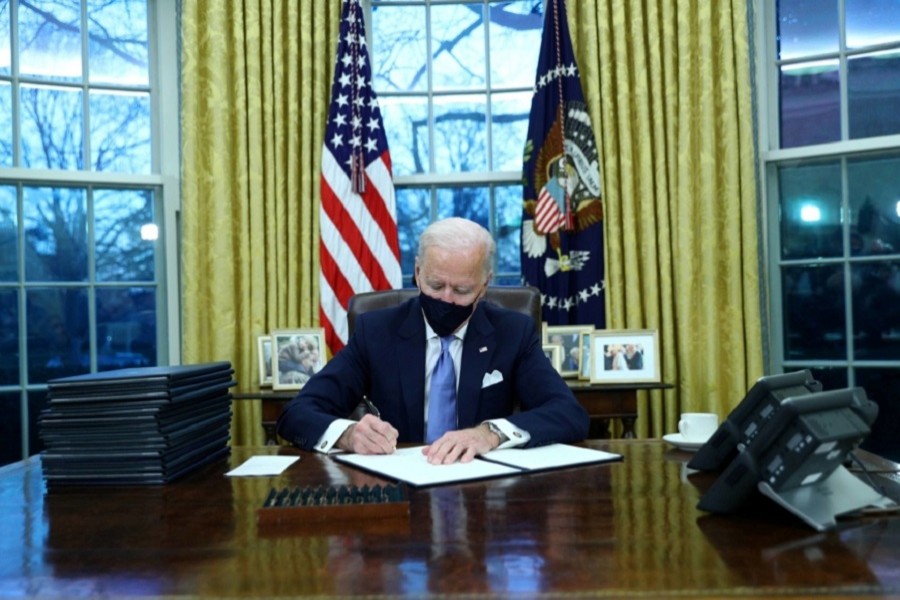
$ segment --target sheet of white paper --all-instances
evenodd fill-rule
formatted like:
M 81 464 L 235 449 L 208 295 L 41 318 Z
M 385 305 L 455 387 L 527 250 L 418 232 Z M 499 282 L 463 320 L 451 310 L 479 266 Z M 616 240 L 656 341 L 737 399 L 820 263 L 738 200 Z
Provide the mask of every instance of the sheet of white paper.
M 494 461 L 526 470 L 542 470 L 584 464 L 612 461 L 620 459 L 620 455 L 599 450 L 562 444 L 551 444 L 544 446 L 525 449 L 511 448 L 492 451 L 483 456 L 485 460 Z
M 522 473 L 517 469 L 499 464 L 481 460 L 474 460 L 468 463 L 455 463 L 447 465 L 433 465 L 428 463 L 420 447 L 401 448 L 388 455 L 367 455 L 353 454 L 335 455 L 336 460 L 357 466 L 401 481 L 405 481 L 415 486 L 423 486 Z
M 261 455 L 251 457 L 239 466 L 226 473 L 227 476 L 266 476 L 277 475 L 281 473 L 288 467 L 301 458 L 297 456 L 275 456 Z

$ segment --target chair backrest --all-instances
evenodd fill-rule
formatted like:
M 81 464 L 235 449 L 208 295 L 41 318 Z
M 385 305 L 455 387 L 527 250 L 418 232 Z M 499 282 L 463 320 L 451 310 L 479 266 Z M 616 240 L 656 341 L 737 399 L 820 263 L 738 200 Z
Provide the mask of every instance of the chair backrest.
M 537 332 L 540 336 L 542 322 L 541 301 L 541 295 L 539 290 L 532 286 L 489 286 L 485 299 L 502 307 L 531 316 L 534 321 Z M 395 306 L 419 294 L 418 288 L 406 288 L 404 289 L 380 291 L 361 293 L 350 298 L 347 315 L 349 336 L 353 334 L 355 321 L 358 315 L 368 311 Z

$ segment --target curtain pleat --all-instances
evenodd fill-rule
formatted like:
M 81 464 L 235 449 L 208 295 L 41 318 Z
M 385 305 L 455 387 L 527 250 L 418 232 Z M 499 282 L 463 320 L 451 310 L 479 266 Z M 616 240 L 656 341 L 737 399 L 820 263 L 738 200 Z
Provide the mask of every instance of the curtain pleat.
M 287 2 L 280 0 L 216 3 L 184 0 L 181 15 L 182 61 L 181 85 L 182 103 L 182 357 L 185 364 L 228 359 L 235 367 L 238 391 L 254 391 L 259 388 L 257 337 L 277 329 L 318 327 L 318 224 L 319 168 L 340 14 L 340 0 L 316 2 Z M 236 402 L 232 439 L 234 444 L 261 444 L 263 440 L 258 402 Z
M 608 328 L 613 329 L 658 329 L 662 379 L 674 389 L 639 394 L 638 435 L 656 437 L 674 431 L 681 411 L 714 411 L 724 417 L 763 371 L 759 259 L 759 230 L 755 176 L 747 6 L 745 0 L 582 0 L 568 3 L 573 39 L 586 96 L 601 148 L 606 242 Z

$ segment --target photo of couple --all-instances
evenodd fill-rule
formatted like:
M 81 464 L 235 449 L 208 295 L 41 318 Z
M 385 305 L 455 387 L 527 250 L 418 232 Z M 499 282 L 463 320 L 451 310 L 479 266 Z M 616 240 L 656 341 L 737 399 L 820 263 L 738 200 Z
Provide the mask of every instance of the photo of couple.
M 626 343 L 624 344 L 608 344 L 604 346 L 604 369 L 608 371 L 613 370 L 642 370 L 644 367 L 644 350 L 642 345 L 633 343 Z

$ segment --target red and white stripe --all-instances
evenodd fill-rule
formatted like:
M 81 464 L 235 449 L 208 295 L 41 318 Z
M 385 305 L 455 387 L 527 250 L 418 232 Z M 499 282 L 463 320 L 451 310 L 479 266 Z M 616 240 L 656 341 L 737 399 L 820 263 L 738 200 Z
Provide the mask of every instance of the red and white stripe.
M 548 192 L 546 186 L 541 188 L 536 205 L 534 218 L 535 228 L 538 232 L 545 234 L 555 232 L 566 223 L 566 216 L 564 212 L 560 210 L 556 201 Z
M 396 222 L 395 195 L 391 175 L 390 156 L 388 150 L 365 167 L 365 191 L 361 194 L 356 192 L 346 172 L 336 161 L 326 143 L 323 152 L 321 182 L 320 228 L 320 324 L 325 330 L 326 341 L 334 354 L 346 344 L 348 339 L 347 308 L 351 296 L 361 292 L 398 288 L 402 286 L 400 259 Z

